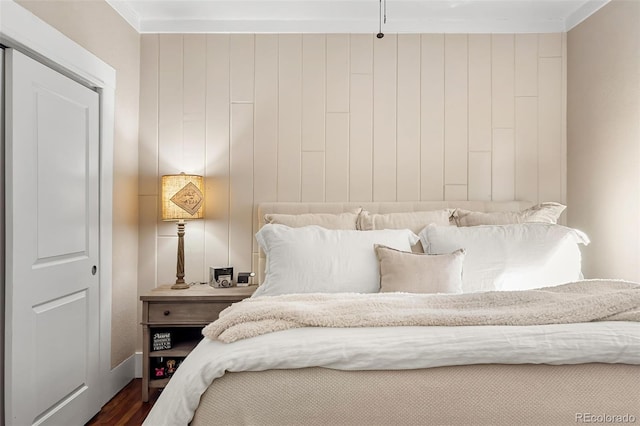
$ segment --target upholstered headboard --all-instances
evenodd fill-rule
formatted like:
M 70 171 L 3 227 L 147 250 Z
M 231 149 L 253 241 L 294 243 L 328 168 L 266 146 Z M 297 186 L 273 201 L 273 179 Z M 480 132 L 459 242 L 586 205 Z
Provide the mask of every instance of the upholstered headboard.
M 359 202 L 337 203 L 310 203 L 288 202 L 271 202 L 258 204 L 257 213 L 257 231 L 264 225 L 264 216 L 269 213 L 288 214 L 321 213 L 340 213 L 352 211 L 356 209 L 361 208 L 373 213 L 385 213 L 408 212 L 436 210 L 450 208 L 460 208 L 469 210 L 486 212 L 503 211 L 518 211 L 531 207 L 534 203 L 526 201 L 423 201 L 419 202 Z M 258 283 L 262 282 L 264 278 L 265 256 L 256 244 L 254 238 L 253 253 L 253 258 L 257 260 L 257 267 Z

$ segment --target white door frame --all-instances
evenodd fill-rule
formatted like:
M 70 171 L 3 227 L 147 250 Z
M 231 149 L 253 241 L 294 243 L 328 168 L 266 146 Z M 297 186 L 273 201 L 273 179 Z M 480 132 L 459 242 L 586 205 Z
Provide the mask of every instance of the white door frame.
M 4 173 L 5 165 L 4 155 L 5 151 L 4 134 L 4 89 L 3 85 L 4 73 L 4 49 L 0 49 L 0 205 L 2 208 L 0 211 L 0 306 L 0 331 L 5 329 L 4 307 L 5 303 L 5 213 L 5 177 Z M 0 340 L 0 385 L 2 385 L 0 392 L 0 420 L 5 420 L 4 409 L 4 382 L 5 384 L 4 363 L 5 335 L 1 331 Z
M 100 96 L 100 190 L 99 207 L 100 221 L 99 231 L 100 267 L 99 271 L 100 285 L 100 376 L 102 404 L 106 403 L 118 389 L 116 384 L 111 383 L 111 314 L 112 292 L 112 203 L 113 181 L 113 143 L 116 73 L 114 69 L 94 55 L 13 1 L 0 0 L 0 43 L 20 51 L 61 72 L 97 89 Z

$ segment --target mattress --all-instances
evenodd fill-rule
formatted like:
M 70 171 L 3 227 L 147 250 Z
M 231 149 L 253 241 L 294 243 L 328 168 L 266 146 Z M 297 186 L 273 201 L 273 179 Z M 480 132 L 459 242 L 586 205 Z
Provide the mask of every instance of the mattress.
M 425 425 L 569 425 L 586 422 L 587 417 L 606 415 L 640 421 L 640 366 L 590 363 L 578 365 L 474 365 L 398 371 L 342 371 L 320 368 L 229 373 L 213 383 L 203 395 L 191 426 L 222 424 L 227 425 Z

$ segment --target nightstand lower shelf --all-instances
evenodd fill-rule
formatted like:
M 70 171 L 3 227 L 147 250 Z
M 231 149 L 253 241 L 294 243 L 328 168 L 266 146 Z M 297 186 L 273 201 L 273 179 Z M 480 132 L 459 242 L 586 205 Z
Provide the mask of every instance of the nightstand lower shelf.
M 154 351 L 149 352 L 149 357 L 156 357 L 154 358 L 163 357 L 185 357 L 193 350 L 200 340 L 188 340 L 190 341 L 181 342 L 170 349 Z

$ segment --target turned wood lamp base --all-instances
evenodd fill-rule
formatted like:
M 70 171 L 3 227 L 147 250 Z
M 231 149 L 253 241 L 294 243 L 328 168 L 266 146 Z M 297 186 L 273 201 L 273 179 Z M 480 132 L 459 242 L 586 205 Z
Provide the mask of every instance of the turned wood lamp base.
M 184 246 L 185 224 L 184 220 L 177 221 L 178 231 L 177 233 L 178 237 L 177 268 L 177 279 L 175 284 L 171 286 L 171 289 L 188 289 L 189 285 L 185 282 L 184 277 Z

